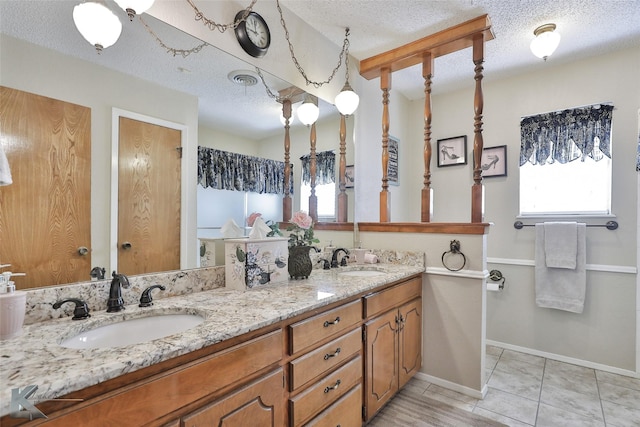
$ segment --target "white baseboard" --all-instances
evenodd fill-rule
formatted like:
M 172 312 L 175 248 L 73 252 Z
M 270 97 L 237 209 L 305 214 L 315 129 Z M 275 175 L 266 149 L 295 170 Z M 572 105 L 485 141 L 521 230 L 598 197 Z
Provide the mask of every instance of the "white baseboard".
M 528 348 L 486 339 L 486 345 L 496 346 L 505 349 L 524 353 L 572 364 L 602 371 L 636 378 L 640 378 L 640 372 L 636 372 L 615 367 L 583 360 L 561 355 L 550 353 Z
M 465 386 L 432 376 L 422 372 L 418 372 L 415 376 L 417 378 L 456 392 L 469 396 L 476 399 L 482 399 L 486 396 L 488 389 L 486 383 L 483 387 L 481 391 L 476 390 Z

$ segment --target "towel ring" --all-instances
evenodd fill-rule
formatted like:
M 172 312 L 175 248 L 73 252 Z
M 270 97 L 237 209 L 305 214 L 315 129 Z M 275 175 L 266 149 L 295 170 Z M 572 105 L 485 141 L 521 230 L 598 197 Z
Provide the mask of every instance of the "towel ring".
M 450 243 L 450 250 L 443 253 L 441 259 L 442 263 L 447 270 L 452 271 L 458 271 L 462 269 L 466 264 L 466 258 L 464 254 L 460 250 L 461 246 L 460 241 L 456 240 L 452 240 Z M 456 255 L 461 255 L 463 260 L 462 266 L 458 268 L 451 268 L 446 264 L 445 259 L 445 255 L 449 253 Z

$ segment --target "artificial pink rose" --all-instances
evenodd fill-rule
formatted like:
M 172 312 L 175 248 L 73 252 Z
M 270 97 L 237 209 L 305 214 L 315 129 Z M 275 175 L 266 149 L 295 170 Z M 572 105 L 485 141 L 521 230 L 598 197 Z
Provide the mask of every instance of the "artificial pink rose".
M 312 225 L 312 219 L 306 212 L 302 211 L 297 211 L 293 216 L 291 220 L 292 224 L 293 223 L 302 229 L 309 229 Z
M 251 213 L 247 219 L 247 222 L 248 226 L 253 227 L 254 224 L 256 219 L 260 217 L 261 217 L 261 213 L 257 212 L 253 212 L 252 215 Z

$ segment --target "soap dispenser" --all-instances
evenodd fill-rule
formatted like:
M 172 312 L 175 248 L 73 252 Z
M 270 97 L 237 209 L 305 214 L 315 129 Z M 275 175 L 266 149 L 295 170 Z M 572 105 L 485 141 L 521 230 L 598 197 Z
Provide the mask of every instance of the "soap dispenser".
M 21 335 L 26 309 L 26 292 L 22 291 L 16 291 L 14 282 L 9 279 L 13 276 L 24 276 L 26 273 L 20 273 L 4 272 L 0 274 L 0 340 L 9 339 Z

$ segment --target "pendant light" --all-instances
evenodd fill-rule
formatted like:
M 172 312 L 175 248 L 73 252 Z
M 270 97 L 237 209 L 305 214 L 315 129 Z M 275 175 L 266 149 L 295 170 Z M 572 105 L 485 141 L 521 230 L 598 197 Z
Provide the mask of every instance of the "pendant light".
M 117 16 L 109 9 L 105 6 L 101 4 L 93 2 L 86 2 L 75 6 L 73 12 L 73 19 L 76 26 L 81 35 L 91 44 L 95 47 L 98 53 L 112 45 L 117 41 L 121 33 L 122 25 Z
M 349 28 L 346 28 L 345 33 L 345 42 L 344 46 L 345 54 L 345 84 L 340 93 L 335 97 L 335 104 L 340 113 L 345 116 L 351 115 L 357 108 L 359 104 L 359 97 L 351 87 L 349 83 L 349 44 L 348 37 L 350 32 Z
M 155 0 L 114 0 L 124 11 L 126 11 L 131 21 L 132 21 L 136 14 L 140 15 L 148 10 L 153 4 Z
M 559 33 L 555 31 L 556 25 L 552 23 L 540 26 L 533 31 L 535 36 L 530 45 L 531 51 L 538 57 L 546 61 L 549 56 L 555 51 L 559 44 L 561 37 Z
M 299 119 L 304 125 L 309 126 L 316 122 L 319 116 L 319 109 L 317 105 L 317 97 L 309 94 L 305 94 L 304 100 L 302 104 L 297 110 L 297 114 Z

